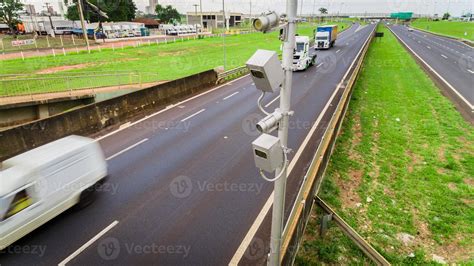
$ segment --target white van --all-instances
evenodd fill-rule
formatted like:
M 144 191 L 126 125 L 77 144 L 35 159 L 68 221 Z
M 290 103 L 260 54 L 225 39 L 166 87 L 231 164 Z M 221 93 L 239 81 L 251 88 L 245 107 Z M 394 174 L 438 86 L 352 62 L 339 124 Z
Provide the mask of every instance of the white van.
M 37 148 L 7 160 L 3 162 L 0 171 L 0 250 L 2 250 L 55 217 L 73 206 L 84 207 L 90 204 L 94 198 L 94 192 L 105 181 L 107 174 L 107 165 L 102 151 L 98 143 L 91 139 L 77 136 L 69 136 Z

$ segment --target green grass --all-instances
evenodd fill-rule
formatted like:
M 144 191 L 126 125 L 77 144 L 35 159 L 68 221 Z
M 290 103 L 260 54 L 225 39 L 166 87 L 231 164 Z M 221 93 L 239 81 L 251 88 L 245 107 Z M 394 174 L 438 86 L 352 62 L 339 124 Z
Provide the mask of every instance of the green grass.
M 86 71 L 101 72 L 118 72 L 123 71 L 140 73 L 141 72 L 152 73 L 142 78 L 141 82 L 150 82 L 176 79 L 224 65 L 223 52 L 223 39 L 215 37 L 203 39 L 172 43 L 147 46 L 136 48 L 130 47 L 123 49 L 103 49 L 102 52 L 95 51 L 89 54 L 84 51 L 79 54 L 73 53 L 66 56 L 62 55 L 30 58 L 0 61 L 0 74 L 30 74 L 36 77 L 35 73 L 42 70 L 65 66 L 73 66 L 82 65 L 83 68 L 62 71 L 49 76 L 62 77 Z M 243 65 L 257 49 L 266 49 L 279 51 L 281 43 L 278 39 L 278 32 L 273 32 L 268 34 L 256 33 L 229 36 L 225 37 L 226 57 L 226 69 L 231 69 Z M 59 91 L 69 88 L 78 89 L 88 86 L 113 86 L 118 84 L 119 80 L 112 77 L 104 77 L 106 78 L 76 79 L 68 81 L 63 79 L 59 82 L 53 82 L 45 84 L 41 81 L 1 82 L 0 96 Z M 308 23 L 298 25 L 298 34 L 311 36 L 316 26 Z M 127 75 L 121 79 L 127 80 Z
M 443 257 L 447 262 L 464 263 L 473 263 L 474 229 L 474 129 L 461 116 L 450 101 L 442 95 L 429 78 L 386 28 L 382 28 L 385 35 L 382 41 L 372 43 L 358 80 L 355 86 L 349 109 L 328 168 L 320 195 L 328 203 L 352 226 L 393 264 L 424 264 L 432 262 L 433 254 Z M 297 262 L 301 265 L 318 264 L 366 264 L 367 260 L 335 226 L 331 227 L 326 238 L 321 239 L 316 232 L 317 221 L 315 217 L 309 221 L 309 228 L 306 232 L 302 250 L 299 254 Z M 406 245 L 399 240 L 400 232 L 413 236 L 414 240 Z M 320 218 L 315 210 L 312 216 Z
M 453 37 L 465 39 L 469 40 L 474 41 L 474 22 L 449 21 L 431 21 L 419 19 L 412 22 L 411 25 L 416 28 L 429 31 L 436 33 Z M 464 34 L 467 33 L 467 35 Z

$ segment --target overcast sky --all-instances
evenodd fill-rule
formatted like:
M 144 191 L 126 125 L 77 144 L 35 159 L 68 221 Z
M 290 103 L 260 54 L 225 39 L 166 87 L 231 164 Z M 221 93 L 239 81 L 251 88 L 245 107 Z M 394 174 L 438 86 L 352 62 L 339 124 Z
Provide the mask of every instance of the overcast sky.
M 400 0 L 320 0 L 299 0 L 298 14 L 300 12 L 301 2 L 303 2 L 303 14 L 307 14 L 318 13 L 319 7 L 324 7 L 328 9 L 330 14 L 340 12 L 344 13 L 351 12 L 381 12 L 386 13 L 402 11 L 412 11 L 416 13 L 427 14 L 431 14 L 436 13 L 441 14 L 449 10 L 452 15 L 458 16 L 466 12 L 472 12 L 474 8 L 474 0 L 412 0 L 410 1 Z M 226 10 L 234 12 L 240 12 L 248 14 L 250 11 L 250 2 L 252 2 L 252 14 L 259 13 L 270 10 L 274 10 L 280 13 L 286 11 L 286 0 L 225 0 Z M 199 0 L 158 0 L 161 5 L 173 5 L 181 12 L 194 11 L 194 4 L 199 4 Z M 222 10 L 222 0 L 202 0 L 203 7 L 203 11 L 218 11 Z M 48 2 L 56 6 L 58 2 L 64 0 L 23 0 L 22 2 L 35 4 L 37 11 L 41 10 L 41 6 Z M 148 4 L 149 0 L 134 0 L 139 10 L 144 10 Z

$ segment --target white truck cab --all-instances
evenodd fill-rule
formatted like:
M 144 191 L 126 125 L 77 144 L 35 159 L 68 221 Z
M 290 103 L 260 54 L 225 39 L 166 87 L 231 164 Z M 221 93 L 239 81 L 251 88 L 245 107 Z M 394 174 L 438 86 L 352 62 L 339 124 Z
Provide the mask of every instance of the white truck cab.
M 305 70 L 316 63 L 316 57 L 317 57 L 316 53 L 311 47 L 311 41 L 309 37 L 307 36 L 296 36 L 296 40 L 295 43 L 296 43 L 294 52 L 293 57 L 293 65 L 295 70 Z
M 92 139 L 76 136 L 69 136 L 21 154 L 3 162 L 0 169 L 0 250 L 2 250 L 63 212 L 75 205 L 82 207 L 89 205 L 93 199 L 93 192 L 105 181 L 107 174 L 107 167 L 105 159 L 99 144 Z

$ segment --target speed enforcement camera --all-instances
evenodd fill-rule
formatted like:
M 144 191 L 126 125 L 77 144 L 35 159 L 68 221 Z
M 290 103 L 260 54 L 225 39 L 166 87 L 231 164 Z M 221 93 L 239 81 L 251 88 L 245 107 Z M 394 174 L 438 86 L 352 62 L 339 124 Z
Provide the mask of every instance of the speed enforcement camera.
M 281 63 L 276 52 L 267 50 L 259 50 L 247 61 L 246 65 L 250 72 L 257 89 L 261 90 L 265 92 L 274 92 L 280 87 L 283 82 L 284 78 L 284 73 L 282 68 Z
M 252 144 L 253 148 L 256 167 L 262 170 L 270 173 L 275 171 L 277 168 L 282 167 L 284 160 L 283 149 L 281 145 L 280 141 L 277 137 L 267 134 L 261 134 Z
M 253 26 L 255 30 L 265 33 L 271 30 L 279 25 L 279 19 L 280 21 L 278 14 L 275 12 L 269 12 L 263 14 L 252 22 L 252 26 Z

